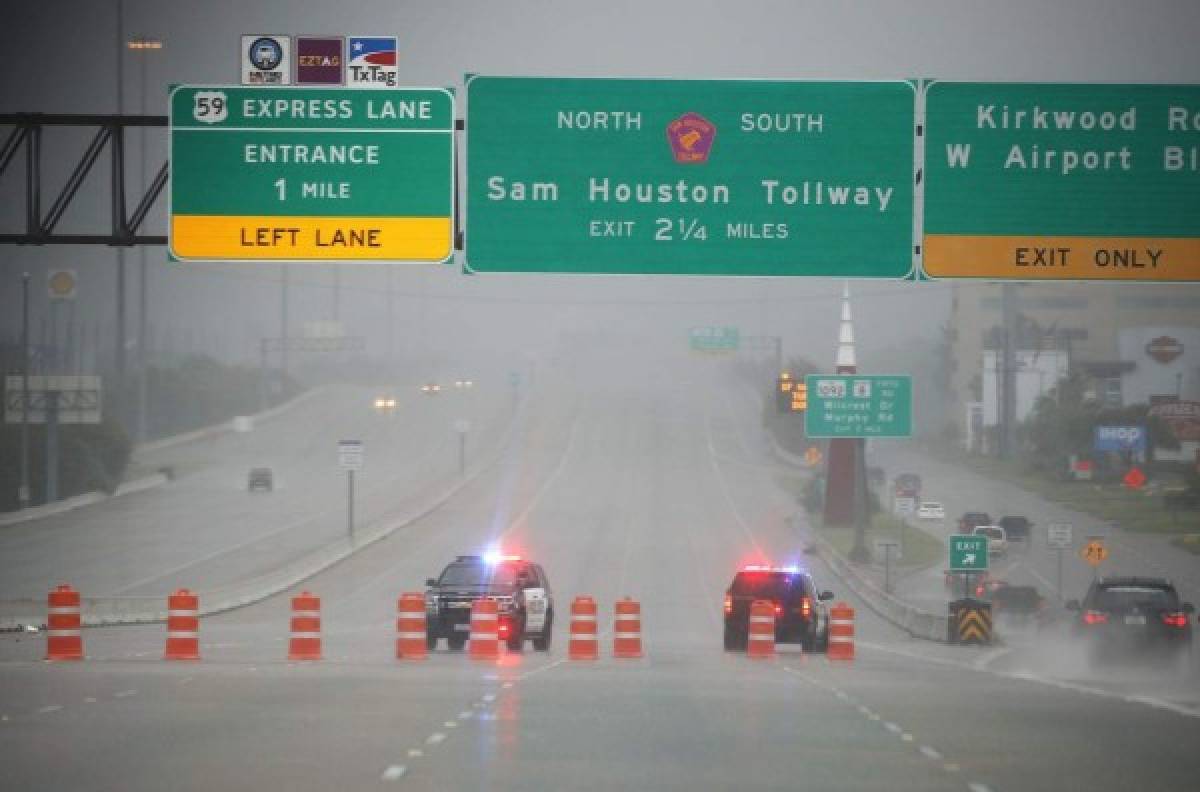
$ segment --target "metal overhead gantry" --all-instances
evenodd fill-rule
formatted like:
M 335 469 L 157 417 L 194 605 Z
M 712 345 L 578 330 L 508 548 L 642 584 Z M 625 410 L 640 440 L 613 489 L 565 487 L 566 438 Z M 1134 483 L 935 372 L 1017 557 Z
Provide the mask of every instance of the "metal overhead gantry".
M 0 233 L 0 244 L 44 245 L 49 244 L 102 245 L 119 247 L 142 245 L 166 245 L 166 236 L 139 233 L 151 208 L 163 191 L 168 179 L 168 163 L 164 162 L 130 214 L 126 194 L 126 130 L 135 127 L 167 127 L 167 117 L 154 115 L 94 115 L 18 113 L 0 115 L 0 126 L 13 126 L 0 149 L 0 181 L 23 146 L 25 154 L 25 233 Z M 111 221 L 108 233 L 57 233 L 56 227 L 107 147 L 110 164 L 111 182 Z M 93 127 L 97 130 L 48 210 L 43 214 L 43 196 L 50 193 L 44 188 L 41 164 L 43 155 L 43 132 L 48 127 Z

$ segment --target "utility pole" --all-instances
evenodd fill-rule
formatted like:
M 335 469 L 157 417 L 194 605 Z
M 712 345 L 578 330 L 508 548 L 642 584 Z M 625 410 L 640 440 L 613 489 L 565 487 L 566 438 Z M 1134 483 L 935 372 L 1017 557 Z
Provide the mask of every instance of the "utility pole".
M 30 504 L 30 470 L 29 425 L 30 394 L 29 383 L 30 356 L 29 351 L 29 288 L 30 274 L 26 271 L 22 276 L 22 333 L 21 337 L 22 351 L 22 413 L 21 436 L 20 482 L 18 490 L 18 503 L 20 508 L 27 508 Z
M 138 312 L 137 342 L 138 346 L 138 366 L 136 432 L 136 439 L 139 444 L 147 441 L 148 433 L 148 266 L 146 245 L 141 245 L 139 251 Z M 140 111 L 143 116 L 147 113 L 147 62 L 151 51 L 162 50 L 162 41 L 140 36 L 126 42 L 127 49 L 138 53 L 140 80 Z M 141 139 L 138 182 L 142 192 L 146 192 L 146 155 L 148 131 L 143 128 L 140 133 Z
M 125 330 L 126 320 L 126 289 L 125 278 L 126 246 L 118 246 L 117 251 L 118 256 L 117 267 L 116 322 L 115 355 L 114 361 L 118 387 L 123 386 L 126 368 Z M 117 0 L 116 43 L 116 102 L 118 115 L 123 115 L 124 111 L 124 0 Z M 116 197 L 119 204 L 117 208 L 121 217 L 125 217 L 125 197 L 123 193 Z M 114 139 L 113 146 L 119 143 Z M 118 132 L 118 138 L 124 132 Z
M 281 343 L 280 352 L 280 360 L 281 376 L 286 378 L 289 366 L 288 352 L 289 336 L 289 319 L 288 315 L 289 291 L 289 279 L 290 269 L 288 264 L 282 264 L 281 269 L 281 283 L 280 334 Z
M 1001 458 L 1010 458 L 1015 455 L 1016 449 L 1015 425 L 1016 421 L 1016 358 L 1015 354 L 1017 317 L 1015 284 L 1005 283 L 1002 287 L 1003 336 L 1002 389 L 1000 423 L 1001 435 L 999 439 L 1000 453 Z

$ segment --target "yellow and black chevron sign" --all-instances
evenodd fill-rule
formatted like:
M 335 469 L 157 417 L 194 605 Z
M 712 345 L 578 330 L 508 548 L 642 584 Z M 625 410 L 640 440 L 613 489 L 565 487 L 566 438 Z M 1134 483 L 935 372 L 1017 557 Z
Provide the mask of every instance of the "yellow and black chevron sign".
M 958 631 L 960 643 L 975 643 L 986 644 L 992 642 L 992 618 L 990 608 L 964 608 L 959 612 Z

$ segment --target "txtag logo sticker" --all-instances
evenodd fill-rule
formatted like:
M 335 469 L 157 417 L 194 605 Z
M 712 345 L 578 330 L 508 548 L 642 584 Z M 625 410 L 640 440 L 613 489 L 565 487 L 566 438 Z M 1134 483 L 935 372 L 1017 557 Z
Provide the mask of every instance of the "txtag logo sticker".
M 398 42 L 397 37 L 366 37 L 350 36 L 348 40 L 347 67 L 347 86 L 352 87 L 371 88 L 396 87 L 398 80 L 397 54 Z

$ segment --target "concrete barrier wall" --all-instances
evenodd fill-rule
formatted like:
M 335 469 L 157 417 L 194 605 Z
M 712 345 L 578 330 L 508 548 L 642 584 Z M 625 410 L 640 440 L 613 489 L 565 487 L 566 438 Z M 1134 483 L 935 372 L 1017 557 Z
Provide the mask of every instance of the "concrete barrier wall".
M 423 503 L 408 513 L 383 519 L 357 530 L 353 539 L 342 537 L 272 572 L 235 584 L 218 588 L 198 590 L 201 615 L 211 615 L 256 603 L 290 588 L 331 567 L 362 549 L 423 518 L 446 503 L 463 488 L 500 461 L 514 434 L 519 412 L 505 429 L 493 450 L 468 469 L 466 475 L 431 493 Z M 89 627 L 160 622 L 166 621 L 166 597 L 83 597 L 81 601 L 82 623 Z M 44 627 L 48 602 L 44 599 L 0 599 L 0 631 L 20 630 L 27 626 Z M 527 409 L 524 401 L 520 409 Z
M 914 607 L 885 592 L 867 578 L 859 574 L 852 564 L 825 540 L 817 536 L 816 543 L 822 557 L 838 577 L 875 612 L 885 619 L 917 638 L 945 643 L 947 639 L 948 615 L 932 613 Z

